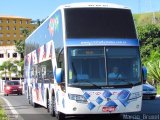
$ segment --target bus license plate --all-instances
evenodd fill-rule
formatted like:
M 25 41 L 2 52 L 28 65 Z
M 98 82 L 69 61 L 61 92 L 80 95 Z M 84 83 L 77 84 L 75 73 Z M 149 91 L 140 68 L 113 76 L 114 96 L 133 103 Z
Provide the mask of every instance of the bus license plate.
M 116 108 L 114 107 L 103 107 L 102 110 L 104 112 L 111 112 L 115 111 Z

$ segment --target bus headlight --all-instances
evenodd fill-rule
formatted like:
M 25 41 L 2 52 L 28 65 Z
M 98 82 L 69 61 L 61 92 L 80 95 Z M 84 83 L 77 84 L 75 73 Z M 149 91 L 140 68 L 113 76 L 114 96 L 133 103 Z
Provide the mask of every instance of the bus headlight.
M 79 103 L 87 103 L 87 101 L 84 97 L 83 95 L 72 94 L 68 94 L 69 99 L 74 100 Z
M 129 100 L 136 99 L 142 96 L 142 92 L 135 92 L 137 93 L 132 93 L 129 98 Z

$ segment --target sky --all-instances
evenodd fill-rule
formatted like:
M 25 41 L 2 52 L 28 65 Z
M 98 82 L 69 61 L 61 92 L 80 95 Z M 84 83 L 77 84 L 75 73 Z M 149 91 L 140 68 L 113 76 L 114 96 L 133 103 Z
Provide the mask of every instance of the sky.
M 132 13 L 142 13 L 149 12 L 160 11 L 160 0 L 0 0 L 0 15 L 8 15 L 24 17 L 33 19 L 34 20 L 40 19 L 40 20 L 44 19 L 48 16 L 59 6 L 65 4 L 80 2 L 101 2 L 114 3 L 118 4 L 123 5 L 130 8 L 132 11 Z

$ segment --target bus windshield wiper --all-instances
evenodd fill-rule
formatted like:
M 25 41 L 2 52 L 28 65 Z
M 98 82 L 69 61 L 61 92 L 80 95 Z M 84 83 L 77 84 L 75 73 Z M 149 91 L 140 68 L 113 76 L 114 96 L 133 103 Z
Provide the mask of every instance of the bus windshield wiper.
M 134 84 L 128 81 L 124 78 L 119 78 L 116 80 L 121 80 L 121 81 L 129 83 L 127 84 L 133 86 L 134 86 Z

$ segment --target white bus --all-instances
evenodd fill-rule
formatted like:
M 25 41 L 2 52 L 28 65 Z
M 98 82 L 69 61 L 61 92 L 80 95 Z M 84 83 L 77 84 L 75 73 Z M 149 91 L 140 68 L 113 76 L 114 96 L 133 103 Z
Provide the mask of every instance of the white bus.
M 142 90 L 141 67 L 139 47 L 139 41 L 137 37 L 134 22 L 132 16 L 131 10 L 124 6 L 108 3 L 75 3 L 61 6 L 55 11 L 26 39 L 25 62 L 25 90 L 30 103 L 35 107 L 39 105 L 46 107 L 49 112 L 59 120 L 64 119 L 66 115 L 103 114 L 137 112 L 141 110 L 142 102 Z

